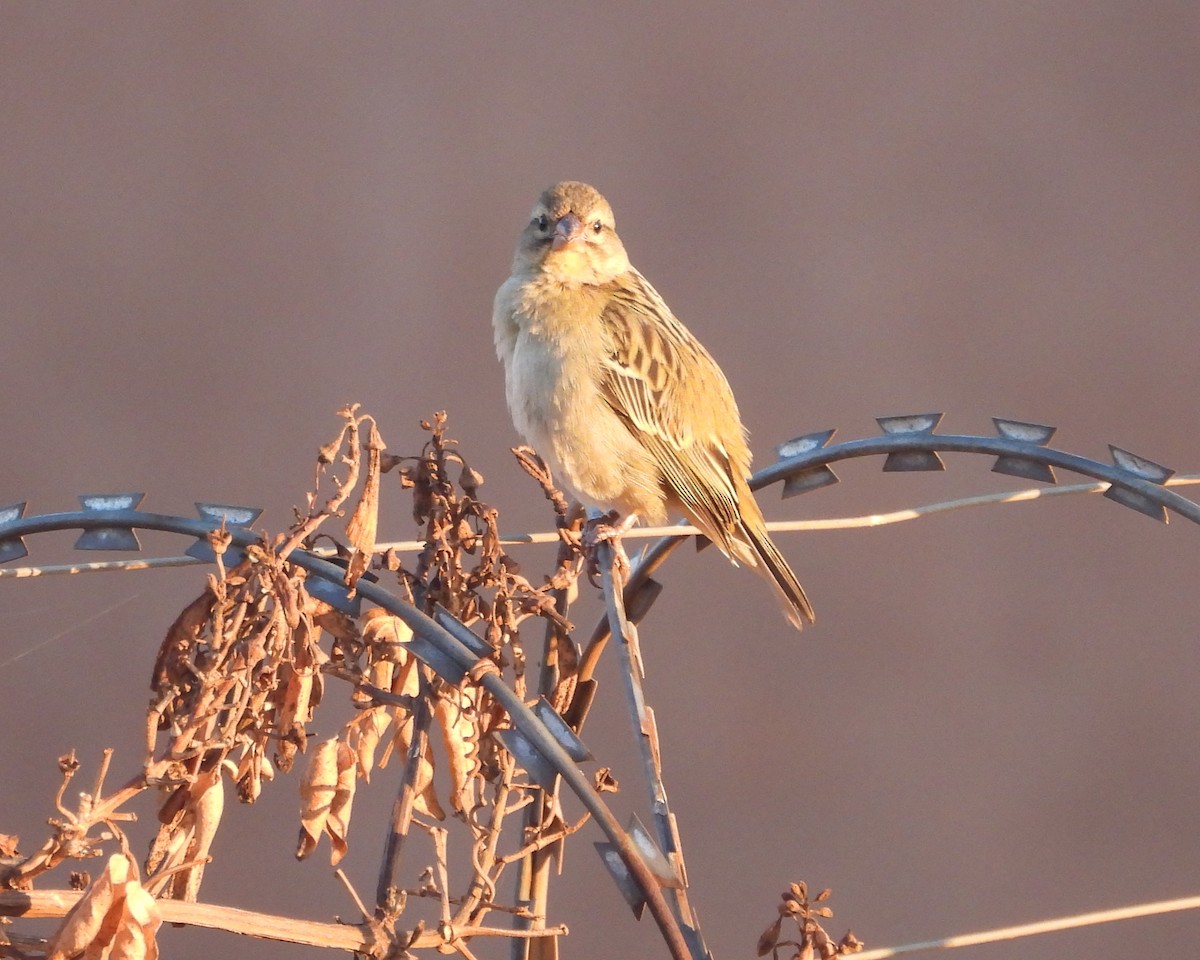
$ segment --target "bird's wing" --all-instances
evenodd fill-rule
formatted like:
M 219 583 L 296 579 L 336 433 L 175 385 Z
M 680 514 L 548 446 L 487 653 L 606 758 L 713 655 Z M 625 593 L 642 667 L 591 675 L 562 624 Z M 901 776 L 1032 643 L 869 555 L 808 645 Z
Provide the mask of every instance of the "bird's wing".
M 740 532 L 740 490 L 749 471 L 749 454 L 731 389 L 713 358 L 674 316 L 651 285 L 634 270 L 615 283 L 601 320 L 610 336 L 610 350 L 602 365 L 601 394 L 655 461 L 667 486 L 691 517 L 730 556 L 754 566 Z

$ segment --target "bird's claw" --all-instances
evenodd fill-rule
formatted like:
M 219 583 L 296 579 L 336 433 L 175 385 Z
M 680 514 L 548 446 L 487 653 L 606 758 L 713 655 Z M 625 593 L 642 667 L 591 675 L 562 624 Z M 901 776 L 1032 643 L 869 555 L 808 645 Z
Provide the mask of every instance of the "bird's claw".
M 622 536 L 636 520 L 636 515 L 631 515 L 621 521 L 616 511 L 612 511 L 600 517 L 589 519 L 585 524 L 581 540 L 581 544 L 586 558 L 588 578 L 593 585 L 599 586 L 601 574 L 598 549 L 601 543 L 607 542 L 611 545 L 616 574 L 623 581 L 627 580 L 631 569 L 630 563 L 621 541 Z

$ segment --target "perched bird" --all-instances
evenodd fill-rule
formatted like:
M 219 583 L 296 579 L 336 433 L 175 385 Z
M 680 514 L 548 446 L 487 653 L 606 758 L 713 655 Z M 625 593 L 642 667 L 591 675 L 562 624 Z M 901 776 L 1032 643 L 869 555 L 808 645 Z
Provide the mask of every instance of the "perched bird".
M 493 317 L 496 351 L 505 368 L 507 401 L 516 429 L 546 460 L 557 480 L 586 505 L 614 511 L 624 519 L 614 530 L 619 535 L 639 518 L 653 526 L 666 522 L 669 512 L 682 512 L 735 563 L 756 569 L 775 589 L 788 619 L 798 630 L 814 613 L 801 585 L 767 533 L 764 519 L 748 485 L 751 456 L 732 390 L 714 359 L 673 314 L 651 284 L 632 265 L 616 231 L 612 209 L 601 194 L 586 183 L 566 180 L 542 193 L 518 242 L 511 277 L 499 287 Z

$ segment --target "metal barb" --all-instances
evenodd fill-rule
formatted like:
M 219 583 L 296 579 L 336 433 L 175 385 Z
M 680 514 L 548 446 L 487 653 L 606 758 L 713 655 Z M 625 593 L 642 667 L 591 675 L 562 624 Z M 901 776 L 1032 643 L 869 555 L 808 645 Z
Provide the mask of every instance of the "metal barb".
M 26 500 L 18 503 L 10 505 L 0 508 L 0 524 L 4 524 L 13 522 L 23 517 L 27 504 Z
M 136 510 L 145 496 L 145 493 L 122 493 L 120 494 L 98 494 L 80 495 L 79 499 L 85 511 L 103 511 Z
M 224 523 L 228 526 L 250 527 L 264 511 L 260 508 L 205 502 L 194 502 L 200 518 Z
M 559 772 L 530 739 L 517 728 L 509 728 L 494 732 L 496 737 L 514 758 L 519 766 L 525 770 L 533 781 L 549 795 L 553 795 L 556 790 Z
M 1046 446 L 1057 431 L 1056 427 L 1028 422 L 1004 419 L 992 417 L 998 436 L 1034 444 L 1040 446 Z
M 1058 481 L 1052 467 L 1027 458 L 1009 455 L 999 456 L 992 468 L 992 472 L 1049 484 L 1054 486 Z
M 259 508 L 246 507 L 205 502 L 194 502 L 200 518 L 229 527 L 250 527 L 263 511 Z M 215 560 L 215 555 L 207 537 L 200 537 L 184 553 L 202 562 L 211 562 Z M 228 549 L 225 558 L 226 566 L 234 566 L 242 562 L 245 555 L 243 551 L 231 545 Z
M 646 905 L 646 899 L 641 887 L 634 879 L 620 855 L 615 845 L 610 842 L 603 841 L 594 843 L 595 847 L 611 877 L 634 914 L 635 918 L 640 921 Z
M 1160 485 L 1166 482 L 1176 471 L 1157 463 L 1110 444 L 1109 449 L 1114 462 L 1119 467 L 1141 478 Z
M 1110 444 L 1109 449 L 1115 465 L 1123 471 L 1129 473 L 1142 480 L 1161 486 L 1174 474 L 1174 470 Z M 1169 522 L 1166 508 L 1140 491 L 1113 485 L 1104 493 L 1105 497 L 1164 523 Z
M 636 815 L 632 813 L 626 830 L 637 848 L 644 862 L 663 888 L 682 889 L 684 885 L 678 873 L 661 850 L 655 840 Z
M 8 562 L 28 555 L 28 551 L 21 536 L 0 539 L 0 563 Z M 23 517 L 27 502 L 23 501 L 0 508 L 0 525 L 15 522 Z
M 915 451 L 911 452 L 897 452 L 889 453 L 882 467 L 883 472 L 936 472 L 945 470 L 945 465 L 938 454 L 933 451 Z
M 75 544 L 75 549 L 136 552 L 142 548 L 136 534 L 131 526 L 114 525 L 98 527 L 87 530 L 79 537 Z M 85 512 L 130 511 L 137 509 L 145 495 L 144 493 L 122 493 L 120 494 L 103 494 L 81 495 L 79 499 Z
M 591 752 L 543 695 L 534 705 L 533 712 L 542 722 L 551 735 L 576 763 L 595 759 Z
M 998 457 L 992 468 L 992 472 L 1055 485 L 1057 480 L 1052 467 L 1046 464 L 1030 458 L 1009 454 L 1005 454 Z M 992 417 L 998 436 L 1005 438 L 1038 446 L 1046 446 L 1057 430 L 1056 426 Z
M 440 603 L 435 605 L 433 619 L 450 633 L 479 658 L 490 657 L 495 653 L 493 647 L 471 630 Z
M 808 492 L 838 483 L 840 479 L 832 469 L 827 464 L 818 467 L 788 476 L 784 482 L 781 493 L 781 499 L 787 499 Z
M 836 433 L 836 428 L 802 435 L 780 444 L 776 448 L 777 458 L 781 460 L 792 458 L 825 447 Z
M 782 498 L 787 499 L 800 494 L 838 483 L 839 479 L 832 469 L 827 466 L 821 466 L 789 476 L 785 481 L 782 491 Z M 835 428 L 803 435 L 778 445 L 777 456 L 781 461 L 807 454 L 825 447 L 837 432 Z
M 1029 458 L 1013 455 L 1003 455 L 998 457 L 992 468 L 992 472 L 1055 485 L 1057 480 L 1052 468 L 1048 465 Z M 993 417 L 993 422 L 999 436 L 1008 439 L 1045 447 L 1058 429 L 1052 426 Z
M 1113 485 L 1104 492 L 1104 497 L 1118 503 L 1122 504 L 1164 524 L 1170 522 L 1165 508 L 1148 497 L 1134 491 Z
M 626 607 L 626 614 L 629 620 L 636 624 L 642 621 L 662 592 L 664 587 L 661 582 L 648 577 L 628 600 Z
M 943 413 L 929 413 L 929 414 L 894 416 L 877 418 L 877 422 L 885 434 L 890 436 L 917 435 L 931 435 L 943 417 Z M 882 468 L 884 472 L 902 472 L 945 471 L 945 466 L 939 455 L 934 451 L 912 450 L 889 453 Z
M 944 413 L 929 413 L 925 414 L 892 416 L 876 418 L 876 421 L 885 434 L 890 435 L 917 434 L 932 434 L 943 418 Z

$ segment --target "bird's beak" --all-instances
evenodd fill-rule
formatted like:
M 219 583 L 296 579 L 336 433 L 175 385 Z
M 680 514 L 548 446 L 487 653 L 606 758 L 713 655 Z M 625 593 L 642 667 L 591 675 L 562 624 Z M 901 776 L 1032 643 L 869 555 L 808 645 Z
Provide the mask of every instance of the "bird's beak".
M 584 234 L 582 219 L 571 211 L 558 220 L 556 224 L 551 244 L 552 251 L 560 251 L 575 241 L 581 239 Z

